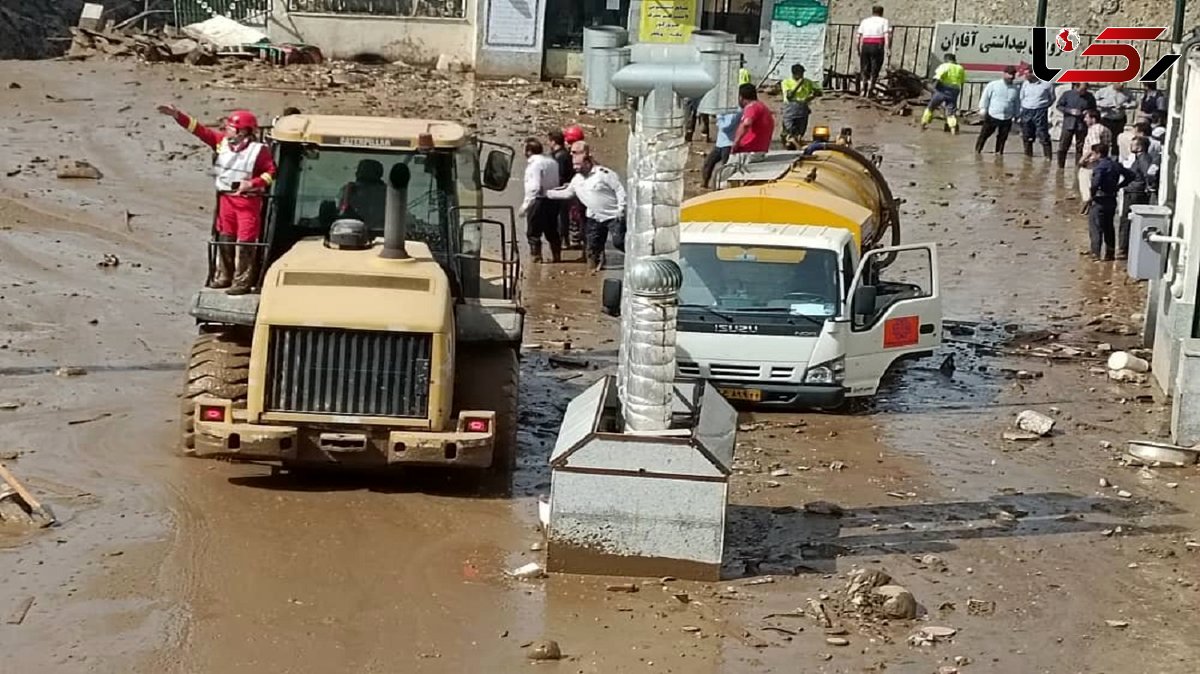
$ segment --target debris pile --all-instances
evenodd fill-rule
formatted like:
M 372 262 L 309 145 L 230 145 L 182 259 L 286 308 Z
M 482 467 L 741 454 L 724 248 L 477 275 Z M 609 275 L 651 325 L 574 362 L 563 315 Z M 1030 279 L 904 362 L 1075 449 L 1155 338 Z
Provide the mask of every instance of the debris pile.
M 889 619 L 914 619 L 918 616 L 919 607 L 914 595 L 906 588 L 893 582 L 892 577 L 884 571 L 860 569 L 851 573 L 844 591 L 844 601 L 843 608 L 860 616 Z
M 25 527 L 47 527 L 56 523 L 54 515 L 30 493 L 3 464 L 0 464 L 0 524 L 13 525 Z

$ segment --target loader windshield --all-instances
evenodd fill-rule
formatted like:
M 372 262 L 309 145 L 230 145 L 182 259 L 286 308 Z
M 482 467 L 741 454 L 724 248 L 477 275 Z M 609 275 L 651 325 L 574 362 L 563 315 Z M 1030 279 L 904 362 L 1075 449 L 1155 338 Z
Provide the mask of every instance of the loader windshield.
M 678 298 L 682 307 L 701 307 L 725 312 L 750 313 L 778 313 L 827 319 L 838 314 L 840 267 L 835 251 L 816 249 L 691 243 L 680 246 L 680 265 L 684 279 Z
M 292 222 L 302 236 L 325 235 L 333 221 L 347 216 L 363 220 L 374 235 L 382 237 L 386 207 L 388 174 L 395 164 L 404 164 L 409 168 L 410 178 L 407 197 L 408 239 L 425 242 L 437 256 L 447 255 L 451 248 L 451 216 L 464 186 L 458 184 L 459 168 L 463 163 L 457 155 L 470 150 L 434 150 L 427 153 L 308 147 L 291 149 L 293 155 L 282 159 L 291 171 L 282 171 L 275 198 L 280 202 L 281 222 Z M 476 181 L 474 173 L 469 171 L 463 179 L 472 184 Z M 294 210 L 290 215 L 284 212 L 289 207 Z

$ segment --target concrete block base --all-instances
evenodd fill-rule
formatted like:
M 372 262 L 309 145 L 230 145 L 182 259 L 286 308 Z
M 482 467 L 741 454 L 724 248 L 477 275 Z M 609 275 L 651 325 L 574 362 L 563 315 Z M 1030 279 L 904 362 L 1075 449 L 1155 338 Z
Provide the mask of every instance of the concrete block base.
M 552 472 L 546 567 L 552 572 L 655 577 L 668 575 L 686 579 L 711 581 L 719 579 L 723 556 L 729 478 L 736 433 L 736 413 L 715 390 L 694 382 L 676 384 L 676 406 L 672 430 L 651 434 L 623 433 L 614 381 L 611 377 L 602 379 L 570 403 L 551 460 Z

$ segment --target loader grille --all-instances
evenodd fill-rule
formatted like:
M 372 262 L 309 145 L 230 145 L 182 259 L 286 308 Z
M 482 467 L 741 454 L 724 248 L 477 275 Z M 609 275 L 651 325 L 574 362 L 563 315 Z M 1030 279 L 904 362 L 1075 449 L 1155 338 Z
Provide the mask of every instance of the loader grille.
M 425 334 L 291 327 L 273 327 L 269 339 L 266 387 L 265 410 L 269 412 L 309 413 L 366 416 L 425 418 L 428 413 L 432 344 L 432 335 Z

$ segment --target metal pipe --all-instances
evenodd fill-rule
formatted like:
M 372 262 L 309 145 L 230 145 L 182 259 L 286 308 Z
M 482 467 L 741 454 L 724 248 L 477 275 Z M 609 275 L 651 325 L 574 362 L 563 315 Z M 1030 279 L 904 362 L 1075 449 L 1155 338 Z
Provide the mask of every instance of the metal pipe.
M 1177 44 L 1181 42 L 1183 37 L 1185 14 L 1185 10 L 1186 0 L 1175 0 L 1174 9 L 1173 25 L 1171 42 Z
M 871 176 L 881 196 L 881 203 L 886 209 L 885 215 L 888 221 L 880 224 L 882 228 L 891 228 L 892 245 L 896 246 L 901 244 L 899 200 L 895 199 L 888 183 L 883 175 L 872 161 L 861 153 L 848 146 L 834 143 L 814 142 L 807 146 L 803 151 L 803 156 L 810 156 L 817 151 L 824 151 L 837 152 L 853 159 Z
M 629 142 L 628 234 L 626 238 L 625 295 L 622 299 L 622 346 L 617 377 L 626 431 L 638 432 L 665 430 L 670 427 L 676 362 L 675 346 L 678 290 L 682 279 L 678 267 L 680 209 L 688 147 L 682 136 L 683 117 L 681 98 L 700 99 L 715 83 L 701 63 L 635 63 L 624 68 L 612 77 L 612 84 L 622 92 L 638 98 L 638 109 Z
M 407 165 L 397 162 L 391 169 L 389 173 L 384 228 L 384 244 L 379 256 L 386 259 L 407 259 L 411 256 L 406 252 L 407 224 L 407 191 L 411 175 Z
M 1038 0 L 1036 11 L 1035 27 L 1046 27 L 1047 7 L 1048 0 Z

